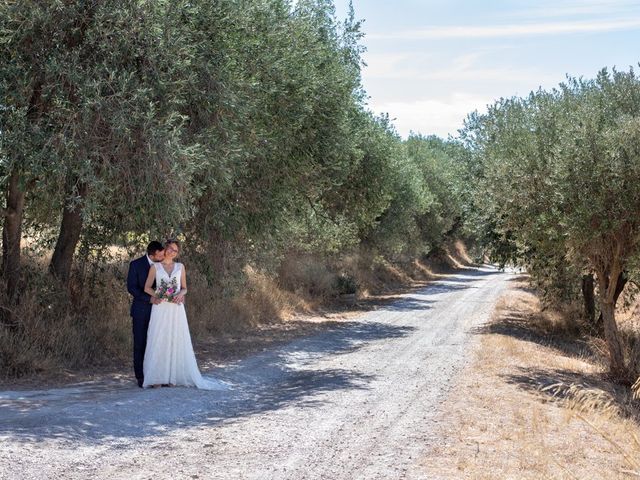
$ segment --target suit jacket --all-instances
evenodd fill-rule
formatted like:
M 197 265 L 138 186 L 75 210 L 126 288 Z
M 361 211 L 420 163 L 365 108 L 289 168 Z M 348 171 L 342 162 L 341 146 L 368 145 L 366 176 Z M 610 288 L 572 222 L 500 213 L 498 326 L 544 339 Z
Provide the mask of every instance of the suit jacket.
M 147 256 L 146 255 L 130 262 L 127 280 L 127 290 L 133 297 L 130 311 L 130 315 L 135 317 L 144 316 L 150 316 L 152 304 L 150 302 L 150 295 L 144 292 L 144 288 L 150 268 Z

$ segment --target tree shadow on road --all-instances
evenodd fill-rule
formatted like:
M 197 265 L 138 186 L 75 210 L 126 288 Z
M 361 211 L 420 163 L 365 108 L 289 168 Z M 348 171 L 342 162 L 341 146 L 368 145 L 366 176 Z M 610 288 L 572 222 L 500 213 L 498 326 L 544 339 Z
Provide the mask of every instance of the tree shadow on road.
M 573 358 L 598 360 L 600 355 L 580 332 L 580 325 L 570 319 L 558 314 L 556 321 L 549 317 L 550 312 L 543 312 L 526 304 L 516 302 L 513 305 L 502 307 L 498 318 L 473 330 L 477 334 L 494 334 L 507 336 L 539 345 L 555 350 L 565 355 Z M 520 275 L 510 280 L 515 284 L 510 288 L 527 293 L 535 293 L 535 290 L 522 284 L 524 277 Z
M 498 270 L 480 270 L 476 268 L 457 269 L 446 272 L 449 276 L 445 279 L 439 280 L 432 280 L 411 288 L 407 294 L 405 289 L 400 293 L 396 292 L 370 297 L 347 306 L 343 305 L 342 309 L 364 312 L 378 310 L 401 311 L 414 309 L 419 310 L 426 310 L 425 305 L 431 305 L 436 301 L 423 298 L 428 295 L 468 289 L 477 287 L 469 286 L 468 283 L 477 281 L 485 277 L 505 273 Z
M 454 271 L 449 278 L 450 278 L 452 282 L 473 282 L 483 278 L 495 275 L 501 275 L 506 272 L 493 268 L 489 269 L 484 269 L 470 268 L 472 269 L 456 270 Z
M 598 359 L 598 352 L 594 351 L 590 344 L 579 338 L 567 335 L 553 333 L 536 328 L 532 321 L 531 314 L 512 311 L 507 313 L 498 321 L 478 327 L 473 332 L 477 334 L 495 334 L 509 336 L 521 340 L 537 344 L 557 351 L 569 357 L 582 359 L 587 358 Z
M 405 295 L 394 302 L 385 305 L 378 310 L 381 311 L 388 311 L 395 312 L 412 311 L 419 312 L 430 309 L 432 304 L 437 303 L 433 300 L 431 300 L 415 295 Z
M 602 374 L 596 373 L 590 374 L 564 369 L 519 368 L 520 373 L 501 376 L 509 383 L 549 401 L 561 402 L 567 404 L 577 411 L 586 410 L 596 410 L 632 419 L 640 425 L 640 401 L 634 400 L 628 388 L 607 380 Z
M 222 369 L 205 373 L 232 384 L 232 390 L 222 392 L 180 388 L 142 389 L 117 386 L 112 390 L 104 387 L 91 389 L 59 389 L 55 394 L 9 399 L 0 395 L 0 435 L 19 441 L 38 442 L 53 440 L 72 440 L 90 444 L 99 444 L 108 439 L 132 440 L 160 436 L 179 429 L 202 426 L 212 426 L 292 406 L 314 407 L 323 403 L 323 394 L 339 390 L 366 390 L 375 377 L 347 367 L 335 368 L 319 368 L 313 363 L 324 356 L 347 353 L 374 341 L 404 337 L 416 329 L 411 327 L 372 322 L 343 322 L 326 332 L 296 341 L 281 348 L 273 349 L 234 363 Z M 74 390 L 66 395 L 64 390 Z

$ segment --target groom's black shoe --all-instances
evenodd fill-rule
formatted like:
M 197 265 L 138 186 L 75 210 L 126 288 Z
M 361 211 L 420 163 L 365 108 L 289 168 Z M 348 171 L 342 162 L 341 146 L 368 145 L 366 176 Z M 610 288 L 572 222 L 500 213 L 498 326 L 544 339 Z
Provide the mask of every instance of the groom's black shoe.
M 144 379 L 137 379 L 137 383 L 140 388 L 143 388 Z
M 161 384 L 161 387 L 169 387 L 172 385 L 168 384 Z

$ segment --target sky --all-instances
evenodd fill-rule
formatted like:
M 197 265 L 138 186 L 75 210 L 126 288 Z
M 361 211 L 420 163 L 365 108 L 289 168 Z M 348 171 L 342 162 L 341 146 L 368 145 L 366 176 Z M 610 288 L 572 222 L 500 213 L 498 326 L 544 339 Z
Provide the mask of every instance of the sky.
M 405 138 L 410 131 L 441 136 L 456 135 L 467 114 L 475 110 L 482 111 L 500 97 L 525 96 L 532 90 L 553 88 L 565 80 L 567 76 L 593 78 L 603 66 L 625 70 L 640 63 L 640 1 L 612 0 L 553 1 L 548 0 L 353 0 L 356 19 L 362 20 L 363 44 L 367 50 L 364 55 L 363 84 L 369 96 L 369 106 L 375 113 L 388 113 L 399 133 Z M 344 19 L 347 14 L 349 0 L 335 0 L 337 18 Z

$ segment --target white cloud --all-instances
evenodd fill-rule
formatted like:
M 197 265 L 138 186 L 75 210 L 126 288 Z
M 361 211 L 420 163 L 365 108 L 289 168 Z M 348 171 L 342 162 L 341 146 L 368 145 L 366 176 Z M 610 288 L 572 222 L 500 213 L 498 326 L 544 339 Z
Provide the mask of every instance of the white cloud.
M 503 37 L 553 35 L 583 33 L 593 33 L 635 29 L 640 27 L 640 18 L 626 19 L 575 21 L 496 25 L 481 26 L 465 25 L 457 25 L 440 27 L 434 26 L 418 30 L 411 30 L 402 32 L 380 33 L 373 33 L 366 36 L 368 40 L 415 40 L 461 38 L 494 38 Z
M 391 54 L 367 54 L 365 58 L 368 66 L 362 71 L 365 82 L 375 79 L 385 79 L 419 81 L 444 81 L 449 82 L 466 80 L 477 81 L 488 81 L 500 83 L 515 83 L 521 85 L 530 85 L 533 78 L 538 84 L 555 84 L 563 79 L 534 67 L 494 67 L 486 66 L 488 62 L 482 60 L 486 55 L 505 48 L 498 47 L 493 51 L 485 49 L 460 55 L 453 58 L 446 63 L 436 57 L 419 52 Z M 530 89 L 538 86 L 531 85 Z
M 464 69 L 448 68 L 440 68 L 432 70 L 404 69 L 383 69 L 379 68 L 372 71 L 365 71 L 363 75 L 366 81 L 370 79 L 387 79 L 421 81 L 444 81 L 448 82 L 468 80 L 473 82 L 486 81 L 498 82 L 504 84 L 531 84 L 534 80 L 537 84 L 530 87 L 534 88 L 541 84 L 556 84 L 563 80 L 556 75 L 542 72 L 532 68 L 528 69 L 504 67 L 497 68 L 468 68 Z
M 403 137 L 407 137 L 410 131 L 427 135 L 434 134 L 446 138 L 448 134 L 456 135 L 458 130 L 463 126 L 463 122 L 467 115 L 475 110 L 485 111 L 487 104 L 491 103 L 491 99 L 471 94 L 461 93 L 455 93 L 445 99 L 437 98 L 419 100 L 414 102 L 389 102 L 377 105 L 372 103 L 370 107 L 377 113 L 388 113 L 398 131 Z
M 425 55 L 421 52 L 408 52 L 386 53 L 378 53 L 374 54 L 369 52 L 364 53 L 364 60 L 367 66 L 363 68 L 367 75 L 371 77 L 386 77 L 391 73 L 405 67 L 402 65 L 423 61 Z
M 556 0 L 538 1 L 534 7 L 520 10 L 505 12 L 504 16 L 512 18 L 554 18 L 565 17 L 592 16 L 597 15 L 601 20 L 603 16 L 619 15 L 622 14 L 628 15 L 635 12 L 637 15 L 637 1 L 614 0 L 610 1 L 604 0 L 581 0 L 576 2 L 566 1 L 560 3 Z

